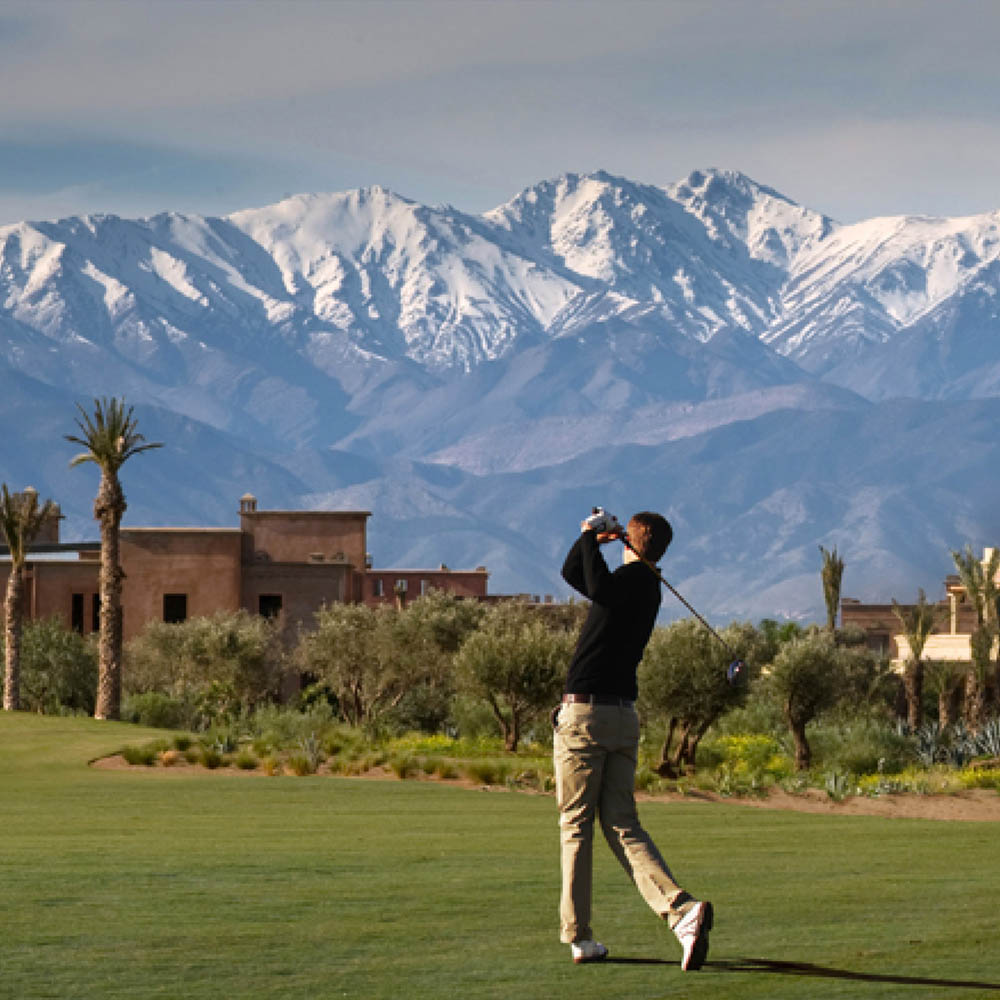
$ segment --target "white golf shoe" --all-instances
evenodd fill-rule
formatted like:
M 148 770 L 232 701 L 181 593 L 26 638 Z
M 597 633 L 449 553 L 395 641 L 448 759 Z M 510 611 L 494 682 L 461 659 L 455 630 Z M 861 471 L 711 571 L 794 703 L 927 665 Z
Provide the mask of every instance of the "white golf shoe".
M 571 952 L 574 963 L 579 964 L 602 961 L 608 956 L 608 950 L 602 943 L 592 940 L 582 940 L 571 944 Z
M 713 908 L 711 902 L 698 902 L 687 912 L 673 929 L 683 949 L 681 968 L 685 971 L 694 971 L 701 968 L 707 956 L 709 943 L 709 935 L 713 922 Z

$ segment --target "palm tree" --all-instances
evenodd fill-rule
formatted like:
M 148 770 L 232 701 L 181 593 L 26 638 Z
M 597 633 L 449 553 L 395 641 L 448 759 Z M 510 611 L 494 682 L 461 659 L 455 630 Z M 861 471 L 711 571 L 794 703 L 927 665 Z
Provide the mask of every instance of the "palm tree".
M 5 614 L 5 669 L 3 709 L 16 711 L 20 706 L 20 659 L 23 624 L 24 570 L 28 548 L 44 524 L 54 514 L 55 506 L 50 499 L 39 505 L 37 491 L 29 487 L 19 494 L 11 494 L 5 482 L 0 487 L 0 529 L 5 537 L 10 555 L 10 568 L 6 591 Z
M 146 443 L 143 435 L 138 433 L 132 407 L 125 408 L 124 399 L 106 398 L 94 399 L 94 411 L 92 417 L 77 403 L 80 416 L 76 421 L 82 436 L 66 435 L 66 440 L 83 446 L 86 450 L 72 459 L 70 466 L 92 461 L 100 468 L 101 478 L 93 509 L 101 530 L 99 674 L 95 719 L 118 719 L 120 712 L 121 688 L 122 629 L 121 592 L 124 575 L 120 565 L 119 550 L 120 524 L 127 506 L 118 473 L 123 463 L 134 454 L 162 446 L 158 443 Z
M 836 546 L 830 551 L 820 544 L 819 548 L 823 558 L 823 564 L 821 575 L 827 614 L 827 629 L 832 635 L 835 631 L 837 615 L 840 601 L 841 583 L 844 567 L 843 560 L 838 557 Z
M 927 687 L 936 698 L 938 707 L 938 726 L 942 731 L 954 724 L 956 713 L 956 703 L 964 672 L 958 662 L 949 660 L 930 660 L 925 663 L 925 678 Z
M 924 671 L 922 656 L 927 640 L 941 616 L 941 607 L 927 603 L 925 592 L 919 589 L 917 604 L 906 611 L 893 599 L 893 611 L 900 624 L 909 645 L 910 655 L 904 670 L 904 684 L 907 707 L 907 720 L 910 730 L 915 732 L 921 725 Z
M 995 624 L 991 619 L 991 610 L 995 611 L 997 599 L 1000 594 L 996 580 L 997 573 L 1000 568 L 1000 549 L 993 549 L 985 561 L 978 559 L 973 552 L 971 546 L 967 544 L 962 552 L 953 550 L 951 553 L 968 598 L 976 614 L 976 626 L 970 637 L 971 656 L 972 662 L 965 681 L 965 718 L 970 728 L 976 729 L 984 719 L 986 704 L 985 692 L 990 670 L 992 640 L 995 633 Z

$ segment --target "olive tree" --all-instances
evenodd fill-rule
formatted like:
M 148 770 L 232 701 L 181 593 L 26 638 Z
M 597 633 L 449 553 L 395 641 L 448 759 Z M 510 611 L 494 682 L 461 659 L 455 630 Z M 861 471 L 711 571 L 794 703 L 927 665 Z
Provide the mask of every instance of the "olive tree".
M 796 769 L 807 770 L 811 763 L 811 752 L 806 733 L 806 726 L 821 713 L 834 705 L 845 686 L 845 669 L 848 665 L 829 631 L 817 630 L 783 645 L 770 666 L 767 678 L 767 684 L 772 694 L 780 703 L 794 741 Z
M 552 627 L 538 610 L 511 602 L 505 602 L 488 609 L 478 629 L 468 635 L 455 657 L 456 677 L 461 689 L 487 703 L 497 723 L 507 750 L 515 751 L 527 723 L 553 704 L 560 693 L 574 643 L 574 636 L 563 627 Z
M 315 629 L 303 637 L 297 652 L 301 667 L 328 685 L 336 697 L 341 714 L 352 726 L 373 725 L 402 699 L 409 687 L 410 679 L 394 654 L 391 633 L 397 611 L 389 607 L 374 608 L 361 604 L 332 603 L 321 608 L 315 615 Z
M 42 714 L 57 714 L 66 710 L 92 714 L 97 680 L 97 649 L 93 640 L 65 627 L 56 617 L 27 621 L 24 627 L 21 642 L 20 707 L 26 711 Z
M 474 599 L 464 599 L 440 590 L 431 590 L 397 611 L 387 630 L 387 636 L 401 672 L 409 677 L 406 691 L 391 711 L 391 721 L 399 728 L 435 732 L 443 728 L 450 713 L 455 687 L 453 660 L 463 641 L 480 623 L 486 606 Z
M 220 612 L 212 616 L 191 618 L 181 623 L 150 622 L 126 649 L 129 668 L 127 672 L 129 692 L 135 694 L 157 691 L 195 706 L 204 724 L 240 711 L 249 711 L 262 703 L 280 697 L 285 665 L 281 626 L 277 620 L 241 612 Z
M 745 688 L 730 686 L 725 671 L 732 658 L 727 649 L 694 619 L 685 619 L 654 630 L 639 667 L 640 709 L 645 717 L 661 719 L 668 725 L 658 771 L 665 776 L 675 776 L 682 767 L 693 768 L 698 745 L 708 729 L 721 715 L 744 700 Z M 728 645 L 739 652 L 751 675 L 758 671 L 767 642 L 750 624 L 728 626 L 721 633 Z

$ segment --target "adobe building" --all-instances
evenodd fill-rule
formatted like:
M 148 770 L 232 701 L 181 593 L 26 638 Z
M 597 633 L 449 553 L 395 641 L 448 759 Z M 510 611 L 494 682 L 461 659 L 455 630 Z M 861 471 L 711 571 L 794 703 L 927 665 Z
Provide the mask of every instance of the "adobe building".
M 936 603 L 937 622 L 923 649 L 922 660 L 971 661 L 970 637 L 976 626 L 975 609 L 968 600 L 965 588 L 957 575 L 948 575 L 944 582 L 946 596 Z M 844 627 L 857 626 L 865 631 L 869 648 L 888 658 L 896 670 L 901 670 L 910 656 L 909 644 L 891 604 L 865 604 L 853 598 L 844 598 L 841 602 L 841 622 Z M 985 549 L 983 563 L 989 562 L 993 549 Z M 907 612 L 913 605 L 900 605 L 900 611 Z
M 126 641 L 138 634 L 149 621 L 181 622 L 189 618 L 242 609 L 266 616 L 284 615 L 289 621 L 310 627 L 314 613 L 326 603 L 400 604 L 433 588 L 473 599 L 486 599 L 488 572 L 483 565 L 472 570 L 428 569 L 374 569 L 368 554 L 366 532 L 369 511 L 301 511 L 259 510 L 256 498 L 249 494 L 240 499 L 239 528 L 162 527 L 121 529 L 120 560 L 125 575 L 122 598 L 124 636 Z M 99 542 L 60 543 L 58 510 L 31 547 L 26 564 L 25 611 L 28 618 L 55 617 L 84 634 L 99 630 L 98 585 L 100 549 Z M 5 548 L 0 548 L 0 601 L 5 590 L 10 565 Z

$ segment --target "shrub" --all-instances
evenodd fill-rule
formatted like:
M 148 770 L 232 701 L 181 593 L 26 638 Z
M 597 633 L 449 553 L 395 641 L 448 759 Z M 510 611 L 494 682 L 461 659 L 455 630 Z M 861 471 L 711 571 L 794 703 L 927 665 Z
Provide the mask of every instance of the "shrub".
M 660 786 L 660 775 L 645 764 L 641 764 L 636 768 L 634 785 L 635 791 L 652 792 Z
M 238 753 L 234 761 L 236 767 L 242 770 L 253 770 L 257 769 L 259 763 L 257 758 L 251 751 L 243 750 Z
M 892 726 L 869 721 L 834 728 L 828 733 L 829 741 L 823 752 L 818 755 L 827 766 L 855 774 L 867 774 L 881 772 L 898 772 L 915 759 L 914 741 L 904 733 Z
M 792 761 L 774 736 L 759 734 L 735 734 L 718 738 L 705 749 L 718 756 L 719 762 L 715 772 L 716 791 L 724 795 L 761 795 L 771 786 L 787 779 L 794 770 Z
M 311 733 L 309 736 L 299 740 L 299 746 L 309 765 L 310 769 L 310 773 L 315 773 L 318 769 L 323 760 L 323 756 L 319 740 L 317 738 L 315 733 Z
M 992 768 L 970 768 L 959 772 L 958 778 L 963 788 L 980 788 L 993 789 L 1000 792 L 1000 769 Z
M 261 760 L 261 769 L 266 776 L 275 776 L 281 774 L 281 764 L 278 758 L 272 755 L 268 755 Z
M 308 756 L 303 753 L 291 754 L 286 763 L 286 769 L 296 776 L 305 776 L 315 773 L 315 769 L 312 765 Z
M 315 733 L 322 741 L 345 728 L 336 721 L 333 708 L 327 702 L 317 701 L 304 710 L 273 704 L 260 705 L 254 712 L 241 719 L 241 729 L 255 741 L 260 740 L 262 746 L 281 747 L 291 746 Z
M 417 769 L 417 763 L 414 758 L 408 755 L 399 754 L 390 757 L 388 763 L 391 770 L 401 779 L 405 779 L 413 775 Z
M 841 801 L 853 793 L 857 787 L 853 780 L 851 775 L 841 771 L 833 770 L 826 774 L 824 782 L 828 796 L 835 801 Z
M 452 762 L 445 760 L 437 760 L 434 765 L 434 773 L 440 778 L 446 780 L 452 780 L 458 777 L 458 772 L 455 766 Z
M 466 763 L 463 770 L 467 779 L 483 785 L 495 785 L 504 783 L 511 768 L 505 763 L 501 764 L 495 761 L 481 760 Z
M 223 765 L 224 761 L 223 755 L 218 751 L 211 747 L 203 747 L 200 754 L 200 763 L 207 768 L 211 769 L 215 769 Z
M 149 691 L 128 696 L 124 701 L 122 709 L 122 720 L 154 728 L 173 729 L 190 728 L 194 721 L 193 705 L 183 700 L 171 697 L 160 691 Z
M 149 766 L 154 765 L 157 759 L 157 750 L 150 746 L 139 747 L 130 745 L 125 747 L 121 750 L 121 754 L 127 763 L 134 766 L 138 765 Z
M 90 715 L 94 710 L 98 671 L 95 641 L 68 629 L 56 618 L 26 621 L 22 635 L 20 697 L 22 710 L 38 713 L 58 715 L 65 711 Z M 0 634 L 0 650 L 4 637 Z
M 482 736 L 491 736 L 497 732 L 497 726 L 494 714 L 487 704 L 479 698 L 459 693 L 452 699 L 447 726 L 449 730 L 466 739 L 475 739 Z
M 233 752 L 239 747 L 239 732 L 236 728 L 226 727 L 217 728 L 213 727 L 199 740 L 204 747 L 210 747 L 223 756 Z
M 198 707 L 205 725 L 223 717 L 230 717 L 279 695 L 284 668 L 284 656 L 279 622 L 243 611 L 232 613 L 221 612 L 211 617 L 192 618 L 182 623 L 151 622 L 126 648 L 126 669 L 124 673 L 131 694 L 158 691 Z

